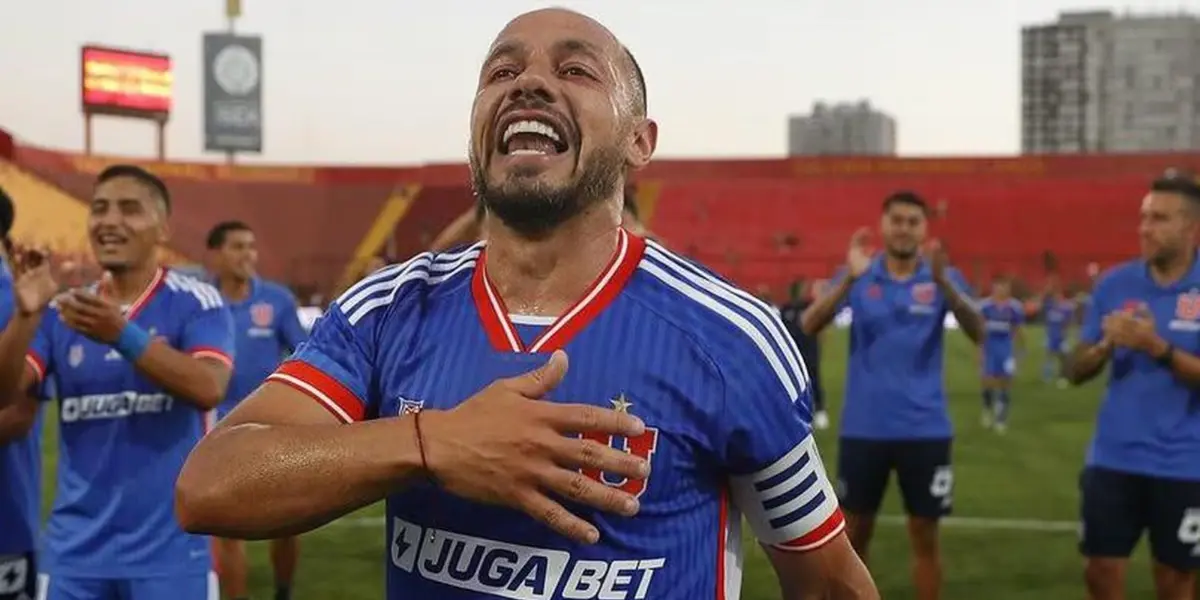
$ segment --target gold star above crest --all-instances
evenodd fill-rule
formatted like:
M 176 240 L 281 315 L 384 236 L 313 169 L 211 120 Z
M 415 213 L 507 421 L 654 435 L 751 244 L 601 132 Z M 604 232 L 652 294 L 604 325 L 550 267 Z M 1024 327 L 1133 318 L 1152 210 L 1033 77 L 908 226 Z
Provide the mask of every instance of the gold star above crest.
M 632 402 L 628 401 L 627 397 L 622 393 L 610 401 L 617 412 L 628 413 L 629 409 L 632 405 Z

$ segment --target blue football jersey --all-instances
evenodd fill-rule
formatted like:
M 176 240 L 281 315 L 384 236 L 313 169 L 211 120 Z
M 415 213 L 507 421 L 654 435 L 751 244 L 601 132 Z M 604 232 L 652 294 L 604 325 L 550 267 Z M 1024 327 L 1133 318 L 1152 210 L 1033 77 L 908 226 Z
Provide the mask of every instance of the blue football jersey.
M 943 341 L 948 304 L 934 280 L 930 266 L 924 260 L 911 277 L 901 280 L 891 277 L 881 256 L 874 259 L 868 271 L 853 283 L 845 303 L 852 309 L 848 363 L 841 433 L 841 437 L 863 439 L 940 439 L 952 437 L 953 431 L 946 407 Z M 957 269 L 949 269 L 948 276 L 956 288 L 965 293 L 968 287 Z
M 995 353 L 1003 355 L 1009 355 L 1013 354 L 1014 335 L 1018 328 L 1024 321 L 1024 306 L 1017 299 L 1011 299 L 1004 301 L 997 301 L 991 298 L 986 298 L 979 302 L 978 307 L 985 324 L 985 335 L 983 343 L 983 349 L 986 354 Z
M 113 348 L 94 341 L 66 327 L 53 306 L 47 310 L 26 357 L 39 380 L 52 376 L 57 387 L 60 436 L 56 495 L 44 536 L 43 563 L 48 574 L 73 577 L 130 578 L 207 573 L 211 567 L 208 539 L 183 533 L 173 513 L 175 481 L 189 452 L 215 420 L 213 414 L 169 394 L 143 376 Z M 212 358 L 232 365 L 234 340 L 231 316 L 217 289 L 192 277 L 161 269 L 145 292 L 126 309 L 126 317 L 156 337 L 193 356 Z
M 232 314 L 236 335 L 236 357 L 234 369 L 226 395 L 226 399 L 219 408 L 219 413 L 223 416 L 233 409 L 240 401 L 254 391 L 279 364 L 284 357 L 293 350 L 308 336 L 298 317 L 296 300 L 288 289 L 276 283 L 255 278 L 251 283 L 251 291 L 247 298 L 236 302 L 226 301 Z
M 24 438 L 0 445 L 0 533 L 0 556 L 21 554 L 35 550 L 40 509 L 40 468 L 41 464 L 40 445 L 40 408 L 39 416 L 32 431 Z M 14 313 L 13 279 L 5 263 L 0 261 L 0 328 L 5 327 Z
M 588 403 L 634 413 L 648 424 L 645 435 L 628 439 L 588 434 L 591 438 L 649 459 L 653 472 L 646 481 L 620 480 L 596 471 L 586 475 L 640 497 L 641 512 L 631 519 L 573 507 L 599 527 L 602 539 L 594 546 L 575 544 L 516 511 L 466 501 L 426 484 L 416 484 L 387 498 L 387 598 L 460 600 L 497 597 L 533 599 L 650 598 L 661 600 L 736 599 L 740 595 L 743 513 L 761 541 L 786 550 L 804 551 L 819 547 L 843 531 L 843 519 L 810 430 L 808 376 L 795 347 L 775 313 L 762 302 L 657 245 L 621 231 L 620 246 L 609 266 L 580 301 L 557 319 L 511 316 L 485 273 L 486 251 L 481 243 L 451 254 L 424 254 L 371 275 L 343 294 L 317 323 L 309 339 L 270 379 L 304 391 L 345 422 L 396 416 L 424 409 L 450 410 L 498 378 L 518 375 L 543 364 L 554 349 L 566 349 L 572 366 L 549 400 Z
M 1067 339 L 1067 333 L 1075 316 L 1077 307 L 1074 301 L 1065 297 L 1050 297 L 1045 299 L 1042 309 L 1046 332 L 1047 347 L 1055 351 L 1065 351 L 1064 345 Z
M 1175 377 L 1172 371 L 1144 353 L 1126 348 L 1117 348 L 1112 357 L 1106 389 L 1097 419 L 1096 429 L 1087 457 L 1088 464 L 1139 474 L 1179 479 L 1200 480 L 1200 392 Z M 1097 344 L 1103 337 L 1101 323 L 1105 316 L 1120 310 L 1148 310 L 1154 319 L 1157 333 L 1182 352 L 1200 355 L 1200 259 L 1195 263 L 1189 273 L 1173 284 L 1161 286 L 1152 279 L 1144 262 L 1139 260 L 1118 265 L 1099 279 L 1084 315 L 1081 339 L 1086 344 Z

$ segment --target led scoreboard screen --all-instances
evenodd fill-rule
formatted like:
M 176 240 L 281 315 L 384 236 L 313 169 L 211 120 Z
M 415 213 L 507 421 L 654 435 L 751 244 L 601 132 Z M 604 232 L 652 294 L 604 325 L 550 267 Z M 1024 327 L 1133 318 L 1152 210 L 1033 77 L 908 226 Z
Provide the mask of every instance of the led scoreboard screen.
M 91 113 L 102 113 L 145 118 L 165 118 L 170 112 L 172 100 L 173 78 L 171 59 L 166 55 L 95 46 L 83 46 L 81 59 L 82 71 L 81 92 L 83 111 Z

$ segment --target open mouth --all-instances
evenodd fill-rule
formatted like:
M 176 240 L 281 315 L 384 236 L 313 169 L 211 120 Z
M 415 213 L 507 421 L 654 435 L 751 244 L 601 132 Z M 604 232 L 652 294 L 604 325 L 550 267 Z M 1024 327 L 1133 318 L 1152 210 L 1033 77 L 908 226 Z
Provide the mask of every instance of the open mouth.
M 508 123 L 504 128 L 500 139 L 499 150 L 501 154 L 514 156 L 533 155 L 544 156 L 562 154 L 569 149 L 565 134 L 554 125 L 547 121 L 532 119 L 521 119 Z
M 125 245 L 127 241 L 126 237 L 115 234 L 104 233 L 102 234 L 97 234 L 95 237 L 96 246 L 101 250 L 110 250 L 119 248 Z

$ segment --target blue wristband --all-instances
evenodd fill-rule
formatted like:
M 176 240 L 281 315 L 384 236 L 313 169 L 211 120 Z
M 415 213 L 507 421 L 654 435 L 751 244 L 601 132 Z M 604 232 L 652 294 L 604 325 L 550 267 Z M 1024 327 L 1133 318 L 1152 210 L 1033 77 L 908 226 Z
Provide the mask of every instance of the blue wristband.
M 127 323 L 114 343 L 113 346 L 121 356 L 130 362 L 136 362 L 145 352 L 152 341 L 152 336 L 145 330 L 133 323 Z

